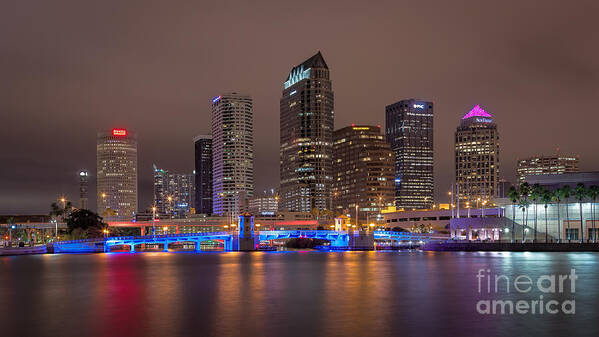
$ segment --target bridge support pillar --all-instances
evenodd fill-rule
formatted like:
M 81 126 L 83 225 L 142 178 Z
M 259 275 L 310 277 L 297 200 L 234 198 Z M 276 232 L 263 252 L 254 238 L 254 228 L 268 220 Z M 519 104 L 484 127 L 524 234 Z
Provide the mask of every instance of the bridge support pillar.
M 135 253 L 136 252 L 135 249 L 135 244 L 131 244 L 130 247 L 130 251 L 131 253 Z
M 224 240 L 224 250 L 227 251 L 233 251 L 233 242 L 236 241 L 236 236 L 230 235 L 232 236 Z
M 163 252 L 167 252 L 169 251 L 168 248 L 168 241 L 165 241 L 163 245 Z
M 244 214 L 239 216 L 239 235 L 237 241 L 237 250 L 242 251 L 252 251 L 256 250 L 256 239 L 260 240 L 254 236 L 254 217 L 249 214 Z
M 195 243 L 195 252 L 201 252 L 201 241 L 199 240 L 198 239 Z

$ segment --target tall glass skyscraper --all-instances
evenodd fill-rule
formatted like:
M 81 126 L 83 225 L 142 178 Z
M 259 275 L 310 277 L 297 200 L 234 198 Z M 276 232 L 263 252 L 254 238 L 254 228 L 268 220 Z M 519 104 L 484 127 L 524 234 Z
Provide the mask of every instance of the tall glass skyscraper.
M 461 201 L 468 202 L 473 206 L 478 202 L 489 200 L 497 196 L 499 179 L 499 136 L 497 128 L 492 116 L 477 104 L 473 109 L 463 116 L 455 134 L 455 176 L 457 187 L 456 193 Z
M 279 206 L 282 210 L 308 212 L 314 209 L 331 209 L 332 159 L 332 143 L 334 119 L 334 97 L 331 81 L 329 77 L 329 69 L 321 53 L 319 52 L 302 63 L 292 68 L 284 84 L 280 105 L 280 193 L 281 201 Z
M 195 158 L 195 212 L 198 214 L 212 214 L 212 208 L 212 139 L 212 135 L 200 135 L 194 138 Z
M 253 102 L 252 97 L 235 93 L 221 95 L 212 99 L 212 172 L 213 176 L 212 187 L 213 213 L 220 215 L 229 215 L 236 218 L 241 212 L 246 211 L 247 199 L 253 196 L 254 187 L 253 156 Z
M 414 209 L 426 209 L 431 208 L 434 202 L 434 186 L 433 165 L 434 161 L 433 150 L 433 102 L 411 99 L 405 99 L 386 106 L 386 139 L 395 154 L 395 203 L 397 208 Z
M 107 221 L 131 221 L 137 211 L 138 194 L 137 177 L 137 141 L 135 133 L 124 129 L 114 129 L 106 131 L 99 132 L 97 136 L 97 212 Z

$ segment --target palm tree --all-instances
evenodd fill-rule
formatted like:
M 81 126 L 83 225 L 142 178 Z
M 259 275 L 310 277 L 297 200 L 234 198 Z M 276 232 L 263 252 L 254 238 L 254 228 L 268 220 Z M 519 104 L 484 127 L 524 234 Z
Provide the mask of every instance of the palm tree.
M 595 185 L 593 185 L 588 188 L 588 196 L 592 201 L 591 206 L 591 210 L 593 234 L 592 240 L 595 242 L 597 241 L 597 235 L 595 225 L 595 208 L 594 204 L 596 204 L 596 201 L 599 196 L 599 186 Z
M 51 205 L 51 210 L 49 213 L 50 216 L 62 217 L 63 221 L 66 217 L 67 216 L 69 211 L 73 208 L 72 204 L 69 200 L 64 203 L 64 208 L 59 205 L 58 203 L 54 202 Z
M 578 183 L 575 189 L 574 193 L 576 197 L 577 201 L 579 201 L 579 207 L 581 224 L 580 231 L 581 229 L 580 243 L 584 243 L 584 224 L 582 208 L 582 204 L 588 194 L 586 189 L 583 183 Z
M 512 238 L 511 243 L 515 242 L 515 223 L 516 219 L 515 210 L 515 205 L 518 201 L 520 197 L 520 196 L 517 189 L 513 186 L 511 186 L 508 193 L 509 199 L 511 200 L 512 204 L 513 213 L 512 232 Z
M 559 189 L 554 190 L 552 194 L 552 199 L 556 202 L 557 208 L 557 213 L 558 219 L 557 223 L 558 239 L 558 243 L 562 242 L 561 241 L 561 229 L 560 208 L 560 204 L 561 202 L 564 198 L 564 194 L 563 190 L 558 188 Z
M 537 242 L 537 202 L 541 196 L 543 190 L 539 184 L 534 184 L 531 189 L 530 196 L 530 200 L 533 202 L 534 206 L 534 235 L 533 242 Z
M 561 188 L 563 200 L 565 201 L 566 211 L 566 220 L 565 218 L 567 229 L 567 237 L 569 243 L 571 238 L 569 219 L 568 206 L 568 200 L 570 197 L 572 193 L 572 188 L 568 185 L 566 185 Z
M 552 200 L 552 194 L 549 190 L 545 189 L 543 189 L 541 195 L 541 201 L 542 201 L 544 205 L 545 217 L 545 241 L 547 244 L 548 240 L 548 218 L 547 211 L 548 205 Z
M 519 202 L 523 213 L 524 224 L 522 228 L 522 236 L 523 244 L 525 241 L 525 230 L 527 226 L 528 215 L 529 197 L 529 196 L 531 189 L 530 185 L 526 182 L 525 182 L 519 186 L 519 190 L 520 198 Z

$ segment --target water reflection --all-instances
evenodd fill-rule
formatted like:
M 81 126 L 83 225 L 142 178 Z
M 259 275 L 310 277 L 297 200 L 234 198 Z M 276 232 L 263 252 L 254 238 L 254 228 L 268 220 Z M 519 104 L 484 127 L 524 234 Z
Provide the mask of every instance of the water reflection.
M 492 336 L 535 335 L 553 335 L 598 336 L 599 331 L 595 323 L 599 290 L 597 286 L 599 254 L 585 253 L 455 253 L 406 251 L 402 252 L 323 252 L 187 253 L 170 253 L 63 255 L 49 255 L 0 258 L 0 323 L 3 335 L 44 336 L 374 336 L 428 336 L 435 335 L 478 336 L 482 333 Z M 567 274 L 573 267 L 579 276 L 576 294 L 577 314 L 573 316 L 560 315 L 482 316 L 476 313 L 475 303 L 481 299 L 476 277 L 479 268 L 513 278 L 524 273 L 534 279 L 544 274 Z M 493 298 L 514 299 L 539 297 L 538 293 L 523 295 L 511 294 L 487 295 Z

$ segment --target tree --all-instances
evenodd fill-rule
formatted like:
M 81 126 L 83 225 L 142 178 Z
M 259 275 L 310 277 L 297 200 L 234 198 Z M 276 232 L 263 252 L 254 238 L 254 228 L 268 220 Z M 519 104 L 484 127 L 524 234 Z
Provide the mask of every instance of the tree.
M 567 229 L 567 239 L 569 243 L 571 239 L 570 225 L 569 223 L 569 219 L 568 204 L 569 206 L 568 200 L 570 197 L 572 193 L 572 188 L 568 185 L 566 185 L 561 188 L 563 200 L 565 201 L 566 211 L 566 220 L 565 218 Z
M 66 220 L 67 230 L 69 234 L 76 234 L 82 238 L 101 237 L 106 226 L 103 222 L 103 218 L 91 211 L 86 209 L 77 209 L 69 214 Z
M 511 243 L 515 242 L 515 223 L 516 219 L 515 210 L 515 205 L 518 201 L 520 197 L 519 193 L 518 192 L 514 186 L 511 186 L 508 193 L 509 199 L 511 200 L 512 204 L 513 215 L 512 228 L 512 238 Z
M 541 201 L 542 201 L 544 205 L 545 219 L 545 241 L 547 244 L 548 240 L 548 217 L 547 212 L 548 204 L 552 202 L 553 197 L 552 193 L 548 190 L 547 189 L 543 189 L 541 195 Z
M 599 186 L 595 185 L 593 185 L 588 188 L 588 196 L 592 201 L 591 206 L 591 210 L 593 234 L 592 240 L 595 242 L 597 241 L 597 232 L 595 226 L 595 215 L 596 201 L 599 196 Z
M 49 216 L 56 217 L 61 217 L 63 221 L 65 220 L 68 215 L 68 213 L 72 211 L 73 207 L 71 202 L 67 200 L 64 204 L 64 207 L 60 206 L 60 204 L 55 202 L 54 201 L 51 205 L 51 211 L 49 212 Z
M 534 235 L 533 242 L 537 242 L 537 202 L 541 196 L 541 194 L 543 190 L 539 184 L 534 184 L 532 187 L 530 195 L 530 200 L 533 202 L 534 206 Z
M 582 183 L 578 183 L 575 189 L 574 193 L 576 198 L 579 203 L 580 221 L 581 219 L 580 230 L 581 230 L 580 243 L 583 243 L 585 235 L 584 234 L 584 224 L 583 215 L 582 204 L 585 199 L 586 198 L 588 193 L 586 188 L 584 184 Z
M 527 226 L 528 216 L 529 196 L 531 189 L 530 185 L 529 185 L 526 181 L 519 186 L 519 190 L 520 198 L 519 203 L 523 213 L 524 224 L 522 228 L 522 241 L 524 244 L 525 240 L 525 230 Z
M 556 202 L 557 208 L 557 213 L 558 219 L 557 223 L 558 237 L 557 242 L 560 243 L 561 241 L 561 229 L 560 208 L 560 204 L 564 197 L 564 191 L 558 188 L 559 189 L 554 190 L 552 194 L 552 199 Z

